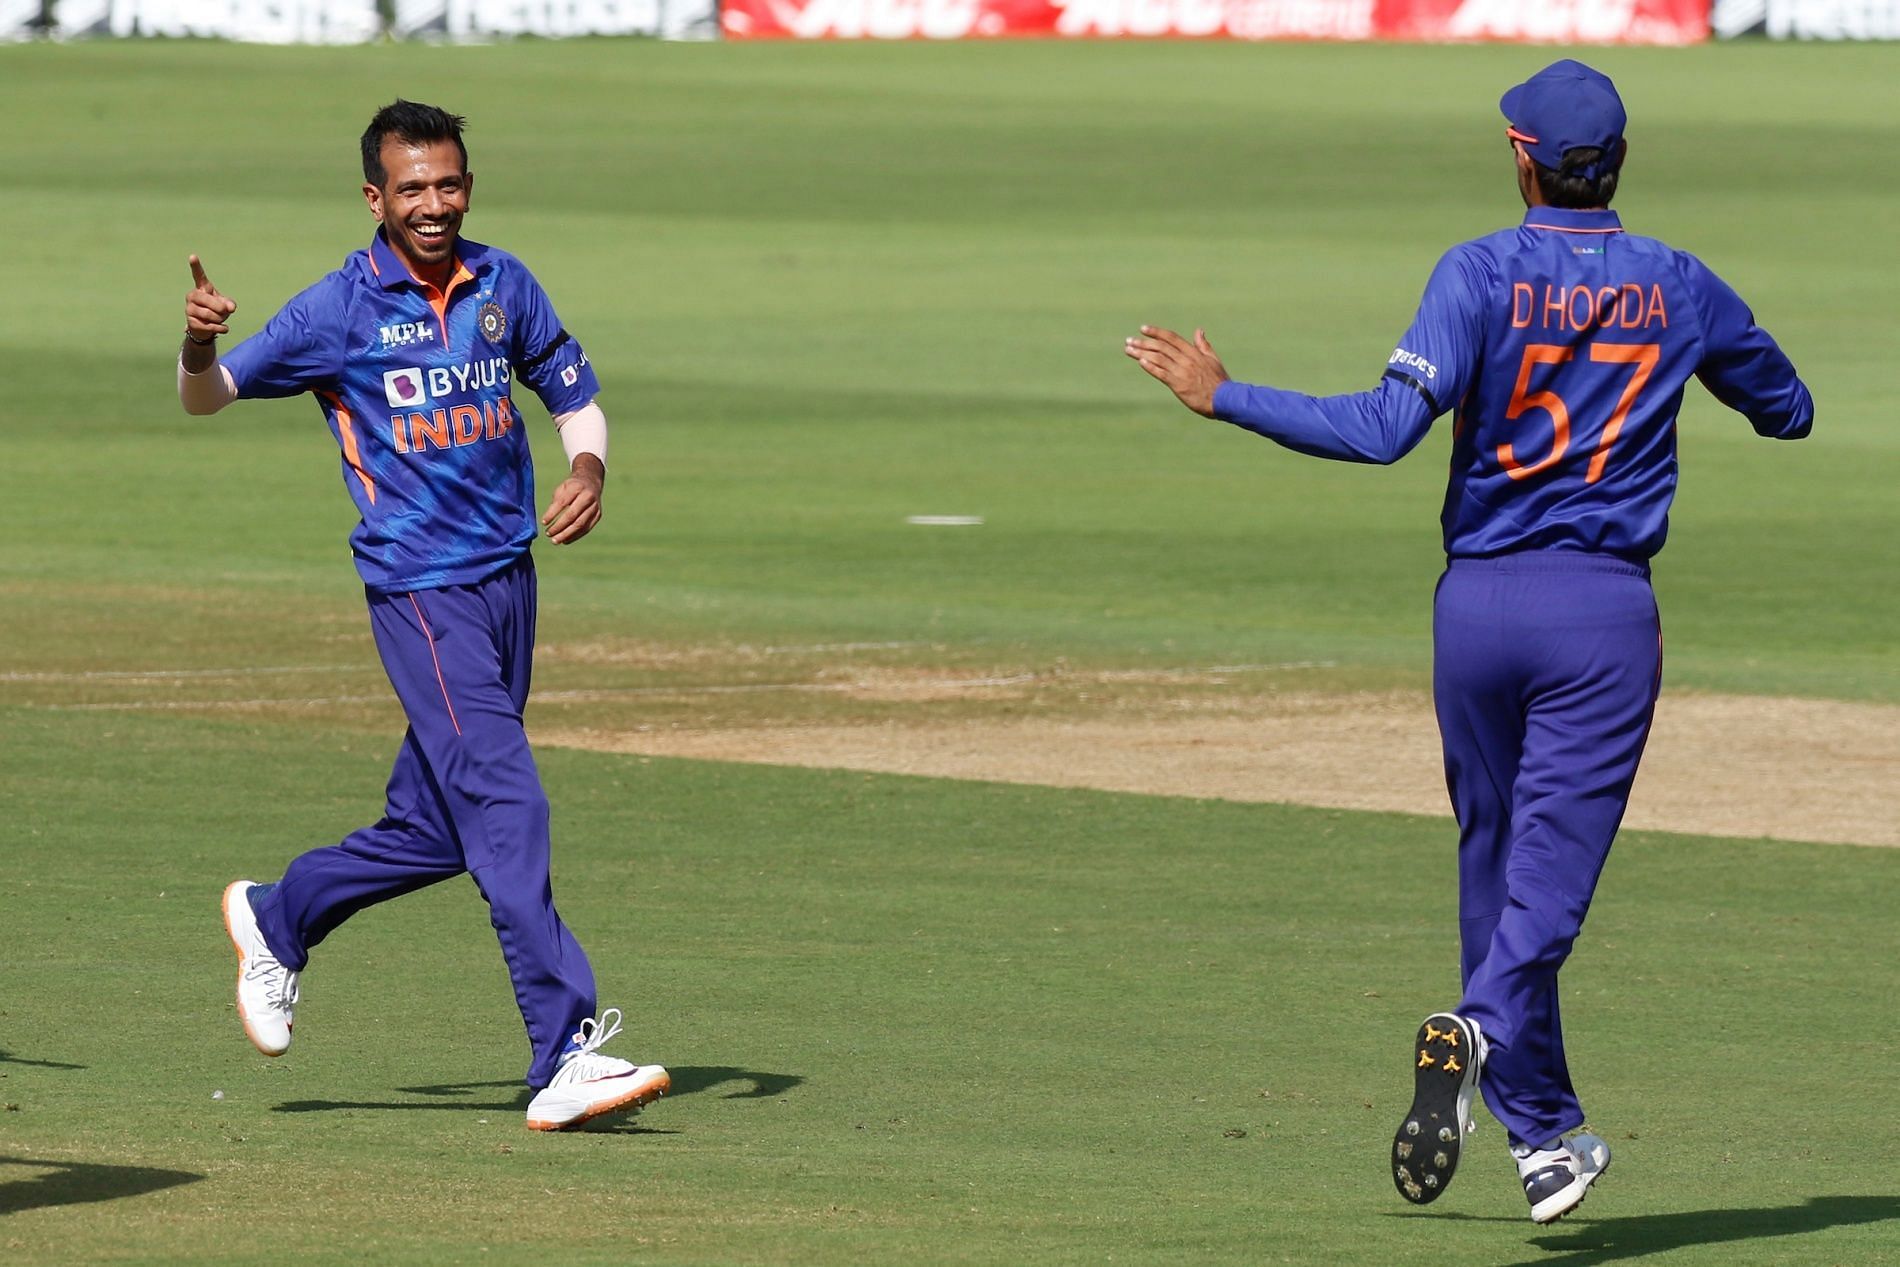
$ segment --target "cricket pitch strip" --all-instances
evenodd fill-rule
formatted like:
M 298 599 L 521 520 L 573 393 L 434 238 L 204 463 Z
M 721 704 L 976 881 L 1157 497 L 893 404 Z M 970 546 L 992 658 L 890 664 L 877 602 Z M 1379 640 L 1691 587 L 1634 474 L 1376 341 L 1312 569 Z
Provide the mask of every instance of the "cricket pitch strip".
M 1430 699 L 1423 692 L 1267 694 L 1227 699 L 1219 710 L 1053 718 L 1026 716 L 930 718 L 932 699 L 919 699 L 912 718 L 852 724 L 778 724 L 701 727 L 678 723 L 643 729 L 548 724 L 532 727 L 536 744 L 648 755 L 804 766 L 1439 816 L 1450 815 Z M 1835 701 L 1682 693 L 1664 695 L 1624 826 L 1692 834 L 1900 846 L 1900 706 Z

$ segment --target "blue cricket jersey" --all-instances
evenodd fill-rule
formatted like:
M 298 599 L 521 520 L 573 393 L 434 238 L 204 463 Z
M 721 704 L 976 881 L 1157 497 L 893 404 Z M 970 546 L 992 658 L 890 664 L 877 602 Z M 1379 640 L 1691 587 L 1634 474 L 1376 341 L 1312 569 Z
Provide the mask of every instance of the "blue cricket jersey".
M 1437 416 L 1455 409 L 1450 480 L 1442 516 L 1445 549 L 1452 557 L 1479 557 L 1530 549 L 1579 550 L 1646 560 L 1662 548 L 1676 483 L 1676 420 L 1686 382 L 1693 376 L 1764 436 L 1791 440 L 1809 434 L 1813 402 L 1791 363 L 1734 292 L 1693 255 L 1624 231 L 1615 212 L 1535 208 L 1518 227 L 1458 245 L 1446 253 L 1431 276 L 1417 314 L 1375 390 L 1326 398 L 1227 381 L 1214 394 L 1214 415 L 1309 455 L 1388 464 L 1414 448 Z
M 474 583 L 525 554 L 537 531 L 531 455 L 510 391 L 518 380 L 532 389 L 552 415 L 579 410 L 598 394 L 599 384 L 583 350 L 565 331 L 547 297 L 526 266 L 506 252 L 464 239 L 457 243 L 457 269 L 445 292 L 414 278 L 379 229 L 370 246 L 288 302 L 261 330 L 221 357 L 242 398 L 272 398 L 314 393 L 341 451 L 344 482 L 362 517 L 350 540 L 358 570 L 371 591 L 392 593 Z

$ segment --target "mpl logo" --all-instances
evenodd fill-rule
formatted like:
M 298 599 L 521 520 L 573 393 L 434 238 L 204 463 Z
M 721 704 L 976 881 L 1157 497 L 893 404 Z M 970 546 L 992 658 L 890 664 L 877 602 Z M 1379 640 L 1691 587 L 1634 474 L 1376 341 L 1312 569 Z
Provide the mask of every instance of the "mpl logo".
M 425 322 L 413 322 L 396 324 L 380 328 L 381 347 L 386 350 L 432 339 L 434 335 L 431 325 Z
M 417 366 L 388 371 L 383 374 L 387 403 L 393 408 L 407 408 L 424 403 L 429 399 L 424 387 L 423 371 Z

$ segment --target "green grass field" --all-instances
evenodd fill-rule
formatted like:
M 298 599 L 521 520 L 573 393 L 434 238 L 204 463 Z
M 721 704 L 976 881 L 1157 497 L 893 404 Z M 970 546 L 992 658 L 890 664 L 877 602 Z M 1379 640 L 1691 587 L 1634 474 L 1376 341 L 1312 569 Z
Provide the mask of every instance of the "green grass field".
M 640 1054 L 674 1069 L 677 1093 L 637 1118 L 547 1139 L 520 1128 L 526 1050 L 479 897 L 458 882 L 365 914 L 326 943 L 305 980 L 297 1049 L 277 1063 L 251 1054 L 235 1022 L 217 892 L 373 815 L 400 724 L 367 645 L 334 447 L 307 400 L 184 417 L 170 383 L 190 251 L 237 302 L 240 334 L 367 238 L 353 140 L 373 107 L 400 94 L 466 111 L 478 187 L 467 231 L 527 258 L 598 365 L 616 430 L 606 526 L 579 547 L 541 551 L 544 645 L 641 645 L 685 662 L 558 659 L 538 676 L 543 690 L 623 689 L 617 700 L 538 705 L 529 721 L 636 722 L 649 685 L 748 681 L 733 648 L 881 643 L 893 668 L 1324 663 L 1298 679 L 1321 691 L 1422 684 L 1446 436 L 1385 471 L 1303 461 L 1176 408 L 1118 352 L 1137 323 L 1205 324 L 1236 375 L 1332 392 L 1373 382 L 1441 249 L 1518 218 L 1494 100 L 1551 51 L 1153 44 L 761 47 L 589 42 L 452 49 L 268 50 L 173 42 L 0 49 L 0 225 L 14 297 L 0 312 L 9 383 L 0 560 L 0 806 L 10 837 L 0 884 L 0 1259 L 10 1261 L 727 1262 L 1860 1263 L 1900 1260 L 1900 1200 L 1886 1174 L 1896 856 L 1872 849 L 1628 834 L 1565 981 L 1572 1064 L 1618 1167 L 1572 1221 L 1533 1229 L 1489 1118 L 1454 1192 L 1422 1214 L 1399 1202 L 1383 1169 L 1411 1028 L 1456 988 L 1450 831 L 1441 820 L 544 750 L 557 824 L 556 888 Z M 1867 167 L 1895 141 L 1900 48 L 1743 46 L 1588 54 L 1618 78 L 1634 117 L 1624 220 L 1698 252 L 1747 296 L 1814 385 L 1822 416 L 1812 441 L 1772 446 L 1692 390 L 1673 542 L 1657 568 L 1675 688 L 1900 702 L 1889 293 L 1900 266 L 1888 189 Z M 742 696 L 652 702 L 655 720 L 726 724 L 846 706 Z M 981 530 L 910 529 L 906 514 L 982 514 Z M 228 706 L 250 697 L 321 698 L 313 707 Z M 560 450 L 536 415 L 544 472 Z

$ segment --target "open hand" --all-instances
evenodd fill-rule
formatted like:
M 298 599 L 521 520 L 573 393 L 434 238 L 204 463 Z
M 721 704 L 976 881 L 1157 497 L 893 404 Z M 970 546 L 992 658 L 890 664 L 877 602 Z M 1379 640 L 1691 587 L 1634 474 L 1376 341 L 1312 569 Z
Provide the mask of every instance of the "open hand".
M 222 295 L 207 277 L 198 256 L 194 254 L 188 257 L 195 286 L 185 299 L 187 330 L 192 338 L 205 341 L 230 332 L 225 320 L 237 309 L 235 303 Z
M 1152 376 L 1163 383 L 1191 410 L 1206 417 L 1213 417 L 1213 392 L 1230 377 L 1201 329 L 1196 330 L 1192 342 L 1168 329 L 1144 325 L 1140 337 L 1129 337 L 1125 343 L 1125 353 Z

